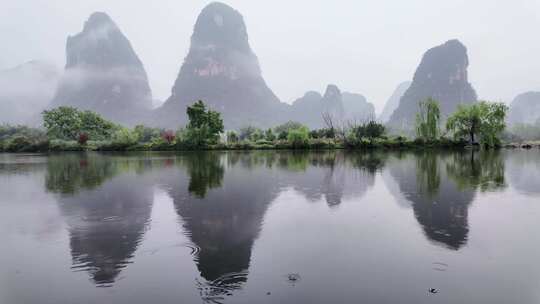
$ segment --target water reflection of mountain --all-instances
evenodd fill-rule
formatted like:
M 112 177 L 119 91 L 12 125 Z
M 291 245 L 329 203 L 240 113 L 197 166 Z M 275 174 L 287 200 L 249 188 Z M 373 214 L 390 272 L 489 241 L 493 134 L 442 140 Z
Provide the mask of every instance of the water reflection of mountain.
M 422 227 L 426 236 L 432 241 L 442 244 L 451 249 L 457 250 L 466 244 L 469 230 L 468 221 L 468 209 L 477 191 L 495 191 L 506 186 L 504 175 L 504 160 L 499 152 L 495 151 L 482 152 L 472 151 L 463 151 L 451 153 L 437 153 L 431 152 L 396 154 L 387 163 L 387 170 L 382 174 L 390 192 L 394 195 L 398 203 L 403 206 L 412 206 L 417 220 Z
M 253 245 L 259 234 L 267 208 L 283 190 L 292 188 L 310 200 L 325 200 L 329 206 L 338 206 L 345 196 L 356 197 L 363 195 L 374 183 L 374 173 L 383 166 L 382 159 L 372 154 L 347 154 L 333 151 L 319 153 L 265 152 L 243 153 L 194 153 L 131 158 L 119 156 L 87 154 L 65 155 L 48 159 L 45 183 L 48 191 L 56 194 L 60 209 L 68 225 L 74 269 L 88 271 L 98 286 L 110 286 L 117 278 L 120 272 L 131 260 L 145 232 L 150 216 L 153 197 L 152 187 L 156 183 L 167 190 L 181 219 L 186 233 L 195 247 L 195 261 L 202 278 L 205 297 L 226 295 L 246 282 Z
M 381 161 L 376 161 L 371 157 L 368 162 L 364 161 L 365 155 L 346 156 L 342 153 L 330 152 L 318 153 L 266 152 L 234 153 L 221 153 L 187 154 L 176 159 L 176 164 L 185 170 L 170 170 L 160 176 L 160 183 L 168 192 L 173 199 L 176 210 L 182 221 L 186 233 L 197 248 L 195 261 L 202 278 L 206 281 L 200 289 L 204 299 L 212 299 L 230 294 L 234 289 L 241 288 L 247 279 L 253 245 L 259 235 L 266 211 L 270 205 L 282 191 L 291 187 L 312 201 L 324 198 L 329 205 L 338 205 L 344 196 L 362 195 L 374 182 L 374 172 L 381 167 Z M 348 161 L 352 162 L 356 167 L 349 166 Z
M 119 174 L 119 171 L 129 171 L 136 168 L 136 163 L 126 163 L 119 159 L 113 160 L 107 157 L 94 158 L 83 155 L 63 158 L 61 162 L 53 158 L 49 164 L 46 179 L 46 185 L 49 191 L 59 193 L 57 199 L 62 214 L 68 226 L 72 259 L 74 269 L 88 272 L 93 282 L 99 286 L 109 286 L 114 283 L 122 269 L 130 262 L 145 232 L 150 218 L 153 199 L 153 191 L 151 182 L 132 173 Z
M 397 189 L 393 187 L 388 187 L 390 191 L 395 197 L 399 204 L 412 207 L 417 220 L 422 227 L 426 236 L 431 240 L 437 243 L 443 244 L 447 247 L 456 250 L 460 248 L 466 243 L 469 230 L 467 217 L 468 213 L 468 208 L 475 195 L 473 190 L 460 190 L 455 182 L 447 176 L 446 167 L 447 156 L 431 153 L 423 154 L 402 154 L 390 159 L 386 164 L 386 169 L 383 175 L 386 182 L 391 184 L 392 180 L 398 185 Z
M 540 152 L 533 150 L 527 151 L 513 151 L 507 154 L 506 170 L 511 186 L 517 190 L 526 194 L 533 195 L 540 195 Z
M 250 154 L 236 154 L 238 164 L 228 167 L 225 174 L 225 166 L 229 166 L 226 154 L 214 153 L 185 155 L 177 159 L 180 166 L 186 168 L 187 177 L 182 171 L 169 171 L 160 177 L 160 182 L 167 190 L 173 199 L 176 210 L 182 221 L 186 233 L 197 248 L 195 261 L 202 278 L 206 280 L 202 285 L 203 298 L 207 299 L 229 294 L 233 290 L 239 288 L 247 279 L 247 271 L 249 267 L 253 245 L 259 234 L 264 215 L 269 205 L 279 193 L 278 178 L 263 166 L 248 167 L 254 160 Z
M 280 167 L 285 169 L 282 173 L 282 183 L 286 186 L 291 186 L 312 201 L 317 201 L 324 198 L 329 207 L 334 207 L 340 205 L 343 198 L 352 197 L 358 198 L 364 195 L 368 189 L 374 185 L 375 177 L 375 172 L 381 168 L 384 164 L 384 160 L 381 154 L 373 153 L 346 153 L 331 151 L 330 152 L 308 153 L 292 154 L 288 156 L 292 161 L 296 157 L 304 160 L 306 164 L 302 166 L 295 165 L 291 166 L 288 161 L 279 161 Z M 287 159 L 287 154 L 283 156 Z

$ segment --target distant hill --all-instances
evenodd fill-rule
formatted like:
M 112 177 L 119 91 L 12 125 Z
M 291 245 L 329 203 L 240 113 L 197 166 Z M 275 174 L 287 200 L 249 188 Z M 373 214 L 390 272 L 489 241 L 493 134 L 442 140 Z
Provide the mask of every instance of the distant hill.
M 412 82 L 410 81 L 406 81 L 401 83 L 400 83 L 393 93 L 387 101 L 383 109 L 383 110 L 378 119 L 383 123 L 387 123 L 394 110 L 398 107 L 401 98 L 410 86 Z
M 466 47 L 462 43 L 457 40 L 450 40 L 443 44 L 430 49 L 425 53 L 414 75 L 413 82 L 401 98 L 399 105 L 391 115 L 387 125 L 396 130 L 412 130 L 414 127 L 415 116 L 417 112 L 419 102 L 431 97 L 439 101 L 443 120 L 456 110 L 458 104 L 470 104 L 477 101 L 477 94 L 468 81 L 468 74 L 467 69 L 469 64 Z
M 155 111 L 155 123 L 162 126 L 173 127 L 186 123 L 186 107 L 198 100 L 202 100 L 212 108 L 222 113 L 226 128 L 237 128 L 248 124 L 263 127 L 268 127 L 283 121 L 289 106 L 281 102 L 267 85 L 263 78 L 257 57 L 249 45 L 247 30 L 242 15 L 226 4 L 214 2 L 204 8 L 197 19 L 191 39 L 190 49 L 172 89 L 172 93 L 164 105 Z
M 142 63 L 136 54 L 128 40 L 109 16 L 101 12 L 96 12 L 91 15 L 84 25 L 82 32 L 67 39 L 65 72 L 50 107 L 63 105 L 74 106 L 81 109 L 93 110 L 114 121 L 129 125 L 133 125 L 146 119 L 152 106 L 152 95 L 148 82 L 147 75 Z
M 326 127 L 323 118 L 323 114 L 330 114 L 335 123 L 345 123 L 346 121 L 355 122 L 361 122 L 375 118 L 374 107 L 371 103 L 367 102 L 363 95 L 354 93 L 343 92 L 335 85 L 327 85 L 324 95 L 314 91 L 309 91 L 302 97 L 293 102 L 290 116 L 290 120 L 301 122 L 311 128 L 321 128 Z
M 510 106 L 510 110 L 508 114 L 508 123 L 511 124 L 523 123 L 528 124 L 540 124 L 540 92 L 531 91 L 519 95 L 515 97 Z
M 373 104 L 368 102 L 364 95 L 356 93 L 343 92 L 342 97 L 343 105 L 345 113 L 345 119 L 351 121 L 359 123 L 364 122 L 371 120 L 376 120 L 375 109 Z
M 7 70 L 0 71 L 0 123 L 37 125 L 38 121 L 39 113 L 48 105 L 54 94 L 60 75 L 59 69 L 55 65 L 40 61 L 31 61 Z

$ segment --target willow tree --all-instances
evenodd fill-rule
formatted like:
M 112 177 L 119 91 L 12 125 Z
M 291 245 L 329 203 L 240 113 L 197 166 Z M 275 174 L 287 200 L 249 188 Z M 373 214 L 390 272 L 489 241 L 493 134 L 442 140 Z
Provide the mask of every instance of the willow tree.
M 428 98 L 427 100 L 419 102 L 419 111 L 416 116 L 416 134 L 418 138 L 422 138 L 426 140 L 435 140 L 439 135 L 440 131 L 439 127 L 440 121 L 440 110 L 438 101 L 432 98 Z
M 453 133 L 455 138 L 468 140 L 472 144 L 476 143 L 479 141 L 482 145 L 492 147 L 500 143 L 500 134 L 505 130 L 505 117 L 509 107 L 502 103 L 492 103 L 484 101 L 479 102 L 471 105 L 460 105 L 455 113 L 450 116 L 446 125 L 447 130 Z

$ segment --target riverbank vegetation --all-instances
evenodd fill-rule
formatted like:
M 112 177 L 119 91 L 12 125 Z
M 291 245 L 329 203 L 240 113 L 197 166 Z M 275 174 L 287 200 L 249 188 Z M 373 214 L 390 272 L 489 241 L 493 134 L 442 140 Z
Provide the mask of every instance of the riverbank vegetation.
M 460 106 L 454 114 L 447 118 L 444 129 L 438 102 L 431 98 L 420 102 L 415 126 L 416 134 L 414 138 L 390 134 L 384 125 L 374 120 L 363 122 L 337 122 L 327 113 L 321 115 L 326 127 L 312 130 L 298 122 L 290 121 L 272 128 L 262 129 L 252 126 L 246 126 L 237 130 L 225 130 L 220 113 L 209 108 L 200 100 L 186 109 L 189 120 L 185 127 L 175 130 L 171 130 L 138 125 L 133 128 L 128 128 L 107 120 L 96 113 L 89 111 L 82 111 L 72 107 L 60 107 L 43 112 L 43 128 L 39 129 L 22 126 L 0 126 L 0 151 L 13 152 L 66 151 L 141 151 L 206 150 L 297 149 L 371 149 L 376 148 L 387 149 L 462 148 L 466 146 L 478 146 L 489 148 L 501 146 L 501 135 L 505 128 L 504 122 L 507 108 L 504 104 L 498 103 L 481 102 L 468 106 Z

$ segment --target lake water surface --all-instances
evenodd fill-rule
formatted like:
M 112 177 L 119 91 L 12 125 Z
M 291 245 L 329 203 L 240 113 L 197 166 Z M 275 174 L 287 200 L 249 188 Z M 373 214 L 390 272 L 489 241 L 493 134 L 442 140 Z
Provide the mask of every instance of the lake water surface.
M 540 303 L 540 150 L 532 151 L 380 153 L 334 151 L 322 152 L 223 152 L 106 154 L 90 153 L 46 155 L 0 154 L 0 304 L 126 303 L 431 303 Z

